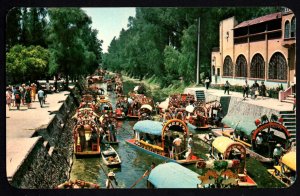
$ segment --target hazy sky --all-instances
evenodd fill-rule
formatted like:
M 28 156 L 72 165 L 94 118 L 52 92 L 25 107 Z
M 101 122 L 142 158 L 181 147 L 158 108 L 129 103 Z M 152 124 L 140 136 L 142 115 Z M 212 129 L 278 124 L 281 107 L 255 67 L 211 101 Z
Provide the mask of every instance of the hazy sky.
M 135 16 L 135 8 L 82 8 L 92 19 L 92 26 L 93 28 L 98 30 L 98 39 L 103 40 L 103 44 L 102 46 L 103 52 L 107 52 L 108 47 L 111 41 L 114 37 L 114 36 L 119 37 L 119 34 L 122 28 L 127 29 L 128 19 L 129 16 Z

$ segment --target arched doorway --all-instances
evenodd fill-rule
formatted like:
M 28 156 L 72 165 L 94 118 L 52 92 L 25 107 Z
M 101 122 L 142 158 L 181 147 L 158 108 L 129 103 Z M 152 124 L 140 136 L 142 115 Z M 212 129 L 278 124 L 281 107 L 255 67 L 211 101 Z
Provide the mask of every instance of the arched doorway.
M 250 77 L 253 78 L 259 78 L 264 79 L 265 77 L 265 63 L 263 58 L 261 54 L 258 53 L 254 55 L 251 61 L 250 72 Z
M 227 55 L 224 60 L 223 67 L 223 76 L 233 76 L 233 63 L 231 57 Z
M 283 80 L 287 80 L 287 72 L 288 68 L 286 60 L 284 56 L 279 52 L 277 52 L 272 55 L 272 56 L 269 63 L 268 78 L 270 79 Z
M 236 77 L 247 77 L 247 63 L 246 59 L 244 55 L 239 55 L 236 61 L 235 74 Z

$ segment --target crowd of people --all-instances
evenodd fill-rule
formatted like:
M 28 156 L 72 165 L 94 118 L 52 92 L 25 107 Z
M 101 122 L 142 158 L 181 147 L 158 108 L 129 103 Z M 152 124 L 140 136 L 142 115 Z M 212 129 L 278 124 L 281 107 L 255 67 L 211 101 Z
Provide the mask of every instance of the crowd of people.
M 10 111 L 12 107 L 16 107 L 17 110 L 20 110 L 21 105 L 25 106 L 29 109 L 33 108 L 32 107 L 32 102 L 35 102 L 37 99 L 39 102 L 41 107 L 42 107 L 46 100 L 46 94 L 39 84 L 31 83 L 30 85 L 24 83 L 24 84 L 16 86 L 12 86 L 10 85 L 6 87 L 6 103 Z

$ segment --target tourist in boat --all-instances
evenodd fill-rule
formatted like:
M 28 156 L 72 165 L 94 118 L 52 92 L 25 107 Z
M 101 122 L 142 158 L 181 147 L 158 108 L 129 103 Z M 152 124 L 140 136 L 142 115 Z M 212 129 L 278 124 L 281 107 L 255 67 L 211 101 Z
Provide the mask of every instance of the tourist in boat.
M 77 130 L 79 134 L 80 139 L 80 143 L 82 150 L 83 151 L 84 151 L 86 142 L 85 131 L 84 126 L 82 125 L 80 125 Z
M 194 146 L 193 135 L 191 132 L 189 135 L 188 143 L 187 141 L 187 147 L 186 160 L 191 160 L 193 155 L 193 150 Z
M 180 139 L 179 135 L 177 135 L 173 142 L 173 143 L 175 150 L 175 157 L 177 161 L 179 158 L 180 153 L 179 155 L 180 152 L 181 154 L 181 147 L 182 139 Z
M 110 119 L 109 123 L 108 127 L 109 127 L 110 140 L 111 142 L 115 142 L 116 141 L 116 137 L 115 126 Z
M 98 135 L 95 129 L 92 129 L 90 140 L 91 144 L 91 147 L 93 143 L 97 143 Z
M 259 132 L 257 137 L 256 138 L 255 142 L 256 146 L 256 150 L 257 152 L 261 152 L 262 151 L 263 141 L 262 133 L 260 132 Z
M 285 152 L 287 151 L 280 146 L 282 145 L 278 143 L 278 145 L 277 143 L 273 152 L 273 157 L 275 165 L 278 165 L 279 163 L 279 161 L 284 152 Z
M 271 132 L 267 135 L 268 149 L 270 158 L 272 155 L 272 153 L 274 149 L 276 141 L 275 140 L 274 135 L 274 131 L 269 131 Z
M 211 145 L 212 141 L 213 141 L 213 137 L 212 133 L 208 133 L 210 134 L 206 134 L 204 138 L 209 145 Z
M 106 188 L 108 189 L 112 189 L 117 188 L 118 184 L 115 177 L 115 173 L 111 171 L 110 171 L 107 176 L 108 176 L 108 179 L 106 181 Z

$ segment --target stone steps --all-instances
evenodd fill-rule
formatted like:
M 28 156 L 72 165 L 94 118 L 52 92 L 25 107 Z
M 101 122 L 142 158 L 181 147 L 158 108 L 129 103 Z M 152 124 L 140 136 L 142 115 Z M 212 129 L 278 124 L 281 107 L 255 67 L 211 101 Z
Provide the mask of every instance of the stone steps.
M 287 129 L 289 132 L 290 133 L 292 142 L 296 142 L 296 115 L 295 111 L 280 111 L 281 118 L 283 118 L 283 124 Z M 289 100 L 285 100 L 285 102 L 290 100 L 288 99 Z M 289 97 L 290 99 L 290 96 Z M 293 104 L 293 101 L 292 102 Z
M 203 90 L 197 90 L 199 91 L 195 91 L 196 96 L 196 100 L 199 101 L 200 100 L 201 101 L 205 101 L 205 94 Z

